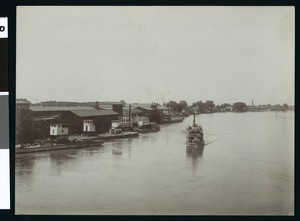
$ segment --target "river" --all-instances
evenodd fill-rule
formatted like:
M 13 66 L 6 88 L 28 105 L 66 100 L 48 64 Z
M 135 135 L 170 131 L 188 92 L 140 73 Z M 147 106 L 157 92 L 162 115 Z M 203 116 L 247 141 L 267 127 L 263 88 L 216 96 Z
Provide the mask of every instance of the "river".
M 185 146 L 186 126 L 192 122 L 192 116 L 185 118 L 183 122 L 166 125 L 162 125 L 160 132 L 141 134 L 136 138 L 124 139 L 105 142 L 102 146 L 79 149 L 17 155 L 15 165 L 15 200 L 16 214 L 63 214 L 86 215 L 265 215 L 290 215 L 294 213 L 294 112 L 258 112 L 248 113 L 221 113 L 196 115 L 196 121 L 203 126 L 205 145 L 203 151 L 190 152 Z

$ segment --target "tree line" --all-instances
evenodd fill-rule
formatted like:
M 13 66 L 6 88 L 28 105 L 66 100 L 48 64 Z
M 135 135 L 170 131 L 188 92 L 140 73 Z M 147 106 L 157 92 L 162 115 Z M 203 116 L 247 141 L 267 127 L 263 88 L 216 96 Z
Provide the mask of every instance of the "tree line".
M 245 102 L 236 102 L 232 104 L 226 103 L 224 103 L 220 105 L 215 105 L 213 100 L 207 100 L 203 103 L 202 100 L 194 102 L 189 106 L 186 101 L 182 100 L 181 101 L 177 103 L 176 101 L 170 101 L 165 105 L 169 108 L 170 108 L 174 111 L 179 113 L 186 112 L 192 113 L 193 112 L 202 113 L 223 112 L 231 111 L 234 112 L 258 111 L 270 110 L 271 111 L 286 111 L 291 109 L 293 108 L 286 103 L 285 103 L 281 105 L 280 104 L 270 105 L 272 104 L 252 105 L 247 106 Z

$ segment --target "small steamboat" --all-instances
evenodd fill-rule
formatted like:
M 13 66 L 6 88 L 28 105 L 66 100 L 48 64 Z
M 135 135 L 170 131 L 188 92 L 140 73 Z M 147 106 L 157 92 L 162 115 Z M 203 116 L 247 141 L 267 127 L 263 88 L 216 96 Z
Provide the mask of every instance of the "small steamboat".
M 190 147 L 199 148 L 203 147 L 204 143 L 203 136 L 203 130 L 201 125 L 195 123 L 195 114 L 193 114 L 193 124 L 188 126 L 187 126 L 186 130 L 187 129 L 188 134 L 186 138 L 186 143 L 187 147 Z

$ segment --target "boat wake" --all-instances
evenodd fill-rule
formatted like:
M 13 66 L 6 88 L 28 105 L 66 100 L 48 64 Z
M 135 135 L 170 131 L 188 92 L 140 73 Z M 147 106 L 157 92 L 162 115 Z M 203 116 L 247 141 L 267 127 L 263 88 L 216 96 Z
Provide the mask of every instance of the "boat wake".
M 206 146 L 210 144 L 221 140 L 213 140 L 215 141 L 206 142 L 205 141 L 204 146 Z
M 234 133 L 207 133 L 207 135 L 225 135 L 232 134 Z

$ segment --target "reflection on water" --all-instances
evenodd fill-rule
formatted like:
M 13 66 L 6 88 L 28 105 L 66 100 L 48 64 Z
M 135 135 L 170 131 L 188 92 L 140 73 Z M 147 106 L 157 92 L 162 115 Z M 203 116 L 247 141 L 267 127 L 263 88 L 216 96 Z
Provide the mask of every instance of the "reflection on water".
M 21 179 L 18 179 L 22 181 L 22 185 L 27 189 L 30 188 L 34 178 L 33 169 L 35 166 L 35 164 L 36 162 L 25 156 L 22 158 L 16 158 L 15 160 L 16 164 L 20 166 L 21 169 L 16 168 L 15 172 L 15 176 L 20 178 Z
M 202 157 L 203 153 L 204 146 L 200 147 L 196 147 L 198 148 L 190 147 L 186 147 L 186 155 L 187 157 L 191 157 L 193 159 L 199 159 L 197 158 Z
M 128 139 L 124 139 L 108 141 L 110 142 L 108 143 L 111 147 L 112 153 L 114 155 L 122 155 L 123 153 L 123 149 L 126 149 L 130 158 L 131 154 L 131 147 L 134 140 L 136 141 L 138 139 L 134 138 L 130 138 Z
M 161 132 L 142 134 L 135 138 L 107 141 L 101 146 L 78 149 L 16 155 L 16 214 L 65 214 L 118 215 L 145 214 L 154 215 L 165 214 L 182 215 L 186 214 L 213 215 L 239 214 L 244 215 L 267 214 L 290 214 L 293 209 L 293 198 L 294 156 L 293 147 L 294 134 L 293 113 L 278 113 L 277 118 L 274 113 L 247 113 L 239 114 L 227 113 L 198 115 L 196 120 L 203 125 L 205 140 L 205 148 L 188 148 L 185 143 L 186 139 L 185 127 L 192 121 L 191 117 L 187 118 L 181 123 L 162 125 Z
M 186 156 L 192 159 L 192 165 L 194 172 L 197 169 L 199 161 L 200 161 L 203 155 L 203 153 L 204 145 L 203 145 L 201 146 L 200 146 L 196 148 L 192 147 L 188 147 L 187 145 L 186 150 Z
M 112 147 L 112 154 L 117 155 L 122 155 L 122 147 L 118 146 L 116 147 Z

